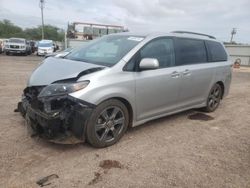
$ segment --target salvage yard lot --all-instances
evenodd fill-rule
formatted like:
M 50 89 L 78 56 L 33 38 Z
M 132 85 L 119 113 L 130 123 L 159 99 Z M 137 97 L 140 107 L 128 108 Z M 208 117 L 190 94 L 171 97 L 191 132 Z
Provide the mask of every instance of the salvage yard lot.
M 191 110 L 171 116 L 152 121 L 138 127 L 130 129 L 118 143 L 108 148 L 102 149 L 94 149 L 87 144 L 69 145 L 63 145 L 53 144 L 37 138 L 30 138 L 26 131 L 25 122 L 19 113 L 13 112 L 24 88 L 28 77 L 33 69 L 42 61 L 42 57 L 30 56 L 8 56 L 0 55 L 0 141 L 0 187 L 40 187 L 35 183 L 40 179 L 52 174 L 56 174 L 55 179 L 49 179 L 47 183 L 51 183 L 47 187 L 242 187 L 250 187 L 250 68 L 243 68 L 234 72 L 230 93 L 222 102 L 220 107 L 213 113 L 207 114 L 211 117 L 200 120 L 189 119 L 190 115 L 194 114 L 197 110 Z

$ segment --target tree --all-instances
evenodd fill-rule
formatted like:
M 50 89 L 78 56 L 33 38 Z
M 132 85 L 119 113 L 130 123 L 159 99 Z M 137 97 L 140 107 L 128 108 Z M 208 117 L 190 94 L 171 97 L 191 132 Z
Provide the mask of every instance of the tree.
M 4 21 L 0 21 L 0 37 L 5 38 L 9 38 L 14 36 L 19 37 L 24 37 L 23 32 L 22 28 L 21 28 L 17 26 L 16 26 L 8 20 L 6 19 L 2 20 Z
M 20 37 L 32 40 L 41 40 L 41 34 L 42 36 L 41 30 L 42 32 L 42 26 L 40 26 L 32 28 L 27 28 L 23 30 L 23 29 L 15 25 L 8 20 L 4 19 L 6 20 L 0 21 L 0 38 Z M 63 41 L 64 39 L 64 30 L 61 29 L 57 27 L 50 25 L 45 25 L 44 27 L 44 31 L 45 39 L 47 39 L 57 41 Z
M 45 25 L 44 28 L 44 37 L 45 39 L 49 39 L 57 41 L 62 41 L 64 38 L 64 34 L 63 30 L 58 28 L 54 26 L 49 25 Z M 41 30 L 42 28 L 42 26 L 39 26 L 38 29 Z

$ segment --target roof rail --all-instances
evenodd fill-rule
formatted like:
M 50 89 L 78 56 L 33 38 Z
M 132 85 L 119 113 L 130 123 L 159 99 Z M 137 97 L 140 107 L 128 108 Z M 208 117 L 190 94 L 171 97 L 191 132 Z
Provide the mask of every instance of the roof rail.
M 200 33 L 185 31 L 173 31 L 170 33 L 174 33 L 187 34 L 191 34 L 205 36 L 213 39 L 217 39 L 215 37 L 210 35 Z

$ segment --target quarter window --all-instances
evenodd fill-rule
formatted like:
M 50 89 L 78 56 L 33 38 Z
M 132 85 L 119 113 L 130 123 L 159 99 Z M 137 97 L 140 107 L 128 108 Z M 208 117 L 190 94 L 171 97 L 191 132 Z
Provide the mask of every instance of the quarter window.
M 210 52 L 210 60 L 211 62 L 222 61 L 227 61 L 227 55 L 221 43 L 212 41 L 206 41 L 206 43 Z
M 182 38 L 176 38 L 175 46 L 176 52 L 176 64 L 179 65 L 185 65 L 192 64 L 203 63 L 207 62 L 207 54 L 205 44 L 203 40 L 199 40 Z

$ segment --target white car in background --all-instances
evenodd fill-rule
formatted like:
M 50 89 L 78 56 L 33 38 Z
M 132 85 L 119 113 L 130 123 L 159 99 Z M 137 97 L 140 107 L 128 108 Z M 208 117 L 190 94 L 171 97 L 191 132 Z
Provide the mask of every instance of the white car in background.
M 52 54 L 54 51 L 53 41 L 51 40 L 42 40 L 38 42 L 38 46 L 37 55 L 43 55 Z
M 6 55 L 15 54 L 19 54 L 30 55 L 31 53 L 30 46 L 27 42 L 27 40 L 23 38 L 12 38 L 8 39 L 8 42 L 5 42 L 4 45 L 4 50 L 6 54 Z

